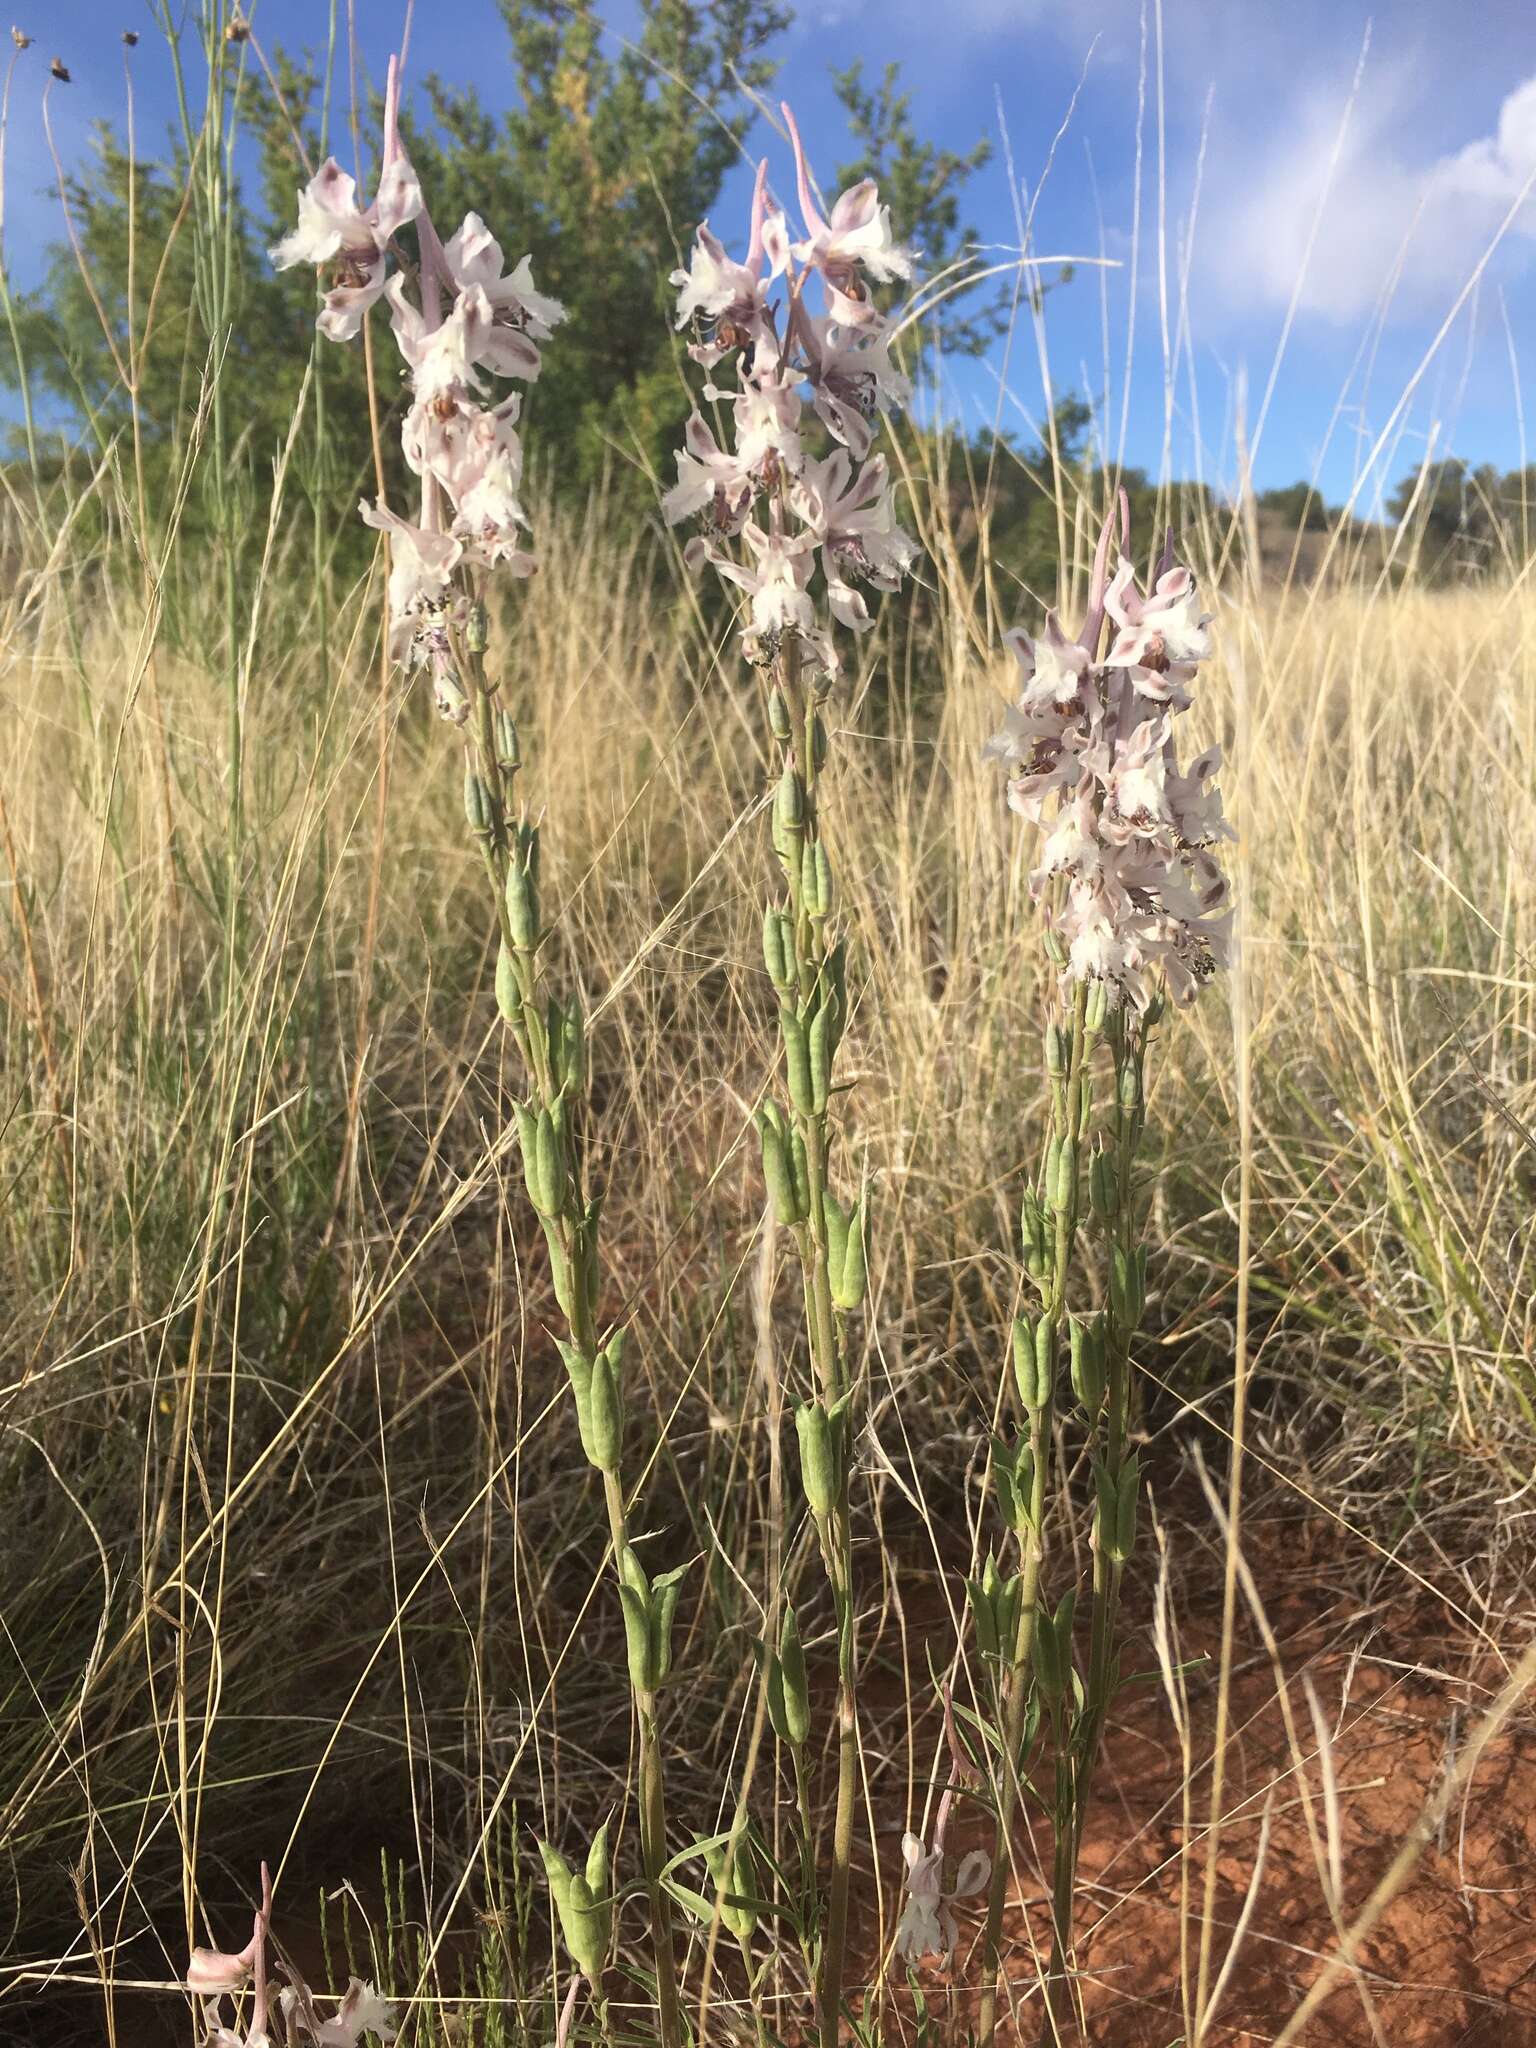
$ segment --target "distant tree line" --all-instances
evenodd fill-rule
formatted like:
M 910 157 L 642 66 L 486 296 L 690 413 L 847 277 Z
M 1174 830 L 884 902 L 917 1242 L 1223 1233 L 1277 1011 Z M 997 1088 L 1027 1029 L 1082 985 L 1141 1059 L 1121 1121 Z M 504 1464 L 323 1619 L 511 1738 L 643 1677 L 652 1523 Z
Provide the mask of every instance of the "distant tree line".
M 328 149 L 347 163 L 376 160 L 376 131 L 339 131 L 333 95 L 313 54 L 274 51 L 270 72 L 209 46 L 223 134 L 238 120 L 252 172 L 221 194 L 216 224 L 187 201 L 216 144 L 195 112 L 151 156 L 131 160 L 120 132 L 99 125 L 87 160 L 66 181 L 74 241 L 61 234 L 39 290 L 14 302 L 14 348 L 0 335 L 0 377 L 68 423 L 68 435 L 33 436 L 30 460 L 56 474 L 66 437 L 92 462 L 110 444 L 133 449 L 148 505 L 196 532 L 205 515 L 199 492 L 177 490 L 201 428 L 200 402 L 211 345 L 210 298 L 226 309 L 218 339 L 224 392 L 234 392 L 232 458 L 254 503 L 289 437 L 307 379 L 312 423 L 290 465 L 290 491 L 333 563 L 361 562 L 370 544 L 349 509 L 373 484 L 376 445 L 389 491 L 405 492 L 390 415 L 404 400 L 391 351 L 379 351 L 372 407 L 362 348 L 314 350 L 314 284 L 306 271 L 275 272 L 266 250 L 292 222 L 297 188 Z M 478 88 L 427 76 L 405 139 L 445 220 L 473 208 L 571 313 L 532 396 L 536 481 L 573 500 L 599 488 L 636 506 L 652 506 L 689 410 L 668 276 L 738 160 L 791 15 L 778 0 L 642 0 L 634 36 L 616 48 L 591 12 L 562 0 L 498 0 L 516 92 L 507 111 L 491 112 Z M 923 249 L 925 275 L 941 280 L 932 317 L 908 332 L 911 352 L 979 353 L 997 335 L 1018 295 L 1007 283 L 965 287 L 977 241 L 963 219 L 965 181 L 988 159 L 985 141 L 961 155 L 923 139 L 894 65 L 871 82 L 857 64 L 833 75 L 857 154 L 834 169 L 838 185 L 875 175 L 901 235 Z M 950 481 L 960 543 L 980 538 L 1019 584 L 1048 593 L 1059 553 L 1055 485 L 1065 474 L 1102 499 L 1086 406 L 1065 399 L 1037 446 L 929 431 L 930 455 Z M 1448 460 L 1402 481 L 1390 503 L 1421 574 L 1449 578 L 1486 574 L 1529 554 L 1532 471 L 1504 475 Z M 1308 484 L 1261 494 L 1267 525 L 1298 535 L 1325 530 L 1337 519 Z M 1161 490 L 1135 470 L 1119 475 L 1135 511 L 1220 509 L 1201 485 Z M 218 545 L 260 547 L 259 521 L 226 521 Z M 10 452 L 14 464 L 29 459 L 18 428 Z

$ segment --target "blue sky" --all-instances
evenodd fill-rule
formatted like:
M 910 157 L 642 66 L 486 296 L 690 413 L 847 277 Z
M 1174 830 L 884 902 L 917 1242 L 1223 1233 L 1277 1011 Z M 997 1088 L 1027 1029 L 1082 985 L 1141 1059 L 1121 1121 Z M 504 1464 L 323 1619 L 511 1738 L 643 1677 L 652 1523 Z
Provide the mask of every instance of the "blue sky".
M 1034 253 L 1110 259 L 1048 298 L 1045 328 L 1052 389 L 1092 395 L 1109 445 L 1132 461 L 1229 486 L 1237 476 L 1240 415 L 1260 486 L 1317 475 L 1330 498 L 1373 509 L 1378 491 L 1432 448 L 1510 467 L 1521 459 L 1525 387 L 1536 358 L 1536 13 L 1522 0 L 1383 0 L 1374 14 L 1354 0 L 1163 0 L 1161 44 L 1152 0 L 811 0 L 780 45 L 780 88 L 794 103 L 825 182 L 848 146 L 828 71 L 861 56 L 870 70 L 898 60 L 923 132 L 958 149 L 989 135 L 995 159 L 972 183 L 967 213 L 1000 262 L 1018 255 L 1018 210 L 1031 208 Z M 52 96 L 55 135 L 66 163 L 82 151 L 90 121 L 123 117 L 121 30 L 142 30 L 133 60 L 142 146 L 152 146 L 170 113 L 169 64 L 143 0 L 14 0 L 18 24 L 38 39 L 17 68 L 7 144 L 6 252 L 25 283 L 59 228 L 39 101 L 47 60 L 57 52 L 76 81 Z M 473 79 L 491 105 L 508 103 L 516 88 L 493 0 L 421 0 L 413 24 L 409 70 Z M 1009 355 L 948 372 L 944 402 L 968 421 L 1038 422 L 1045 386 L 1034 332 L 1022 328 Z M 324 42 L 327 0 L 256 0 L 251 17 L 264 44 Z M 360 58 L 376 74 L 401 35 L 405 0 L 355 0 Z M 729 241 L 745 209 L 747 167 L 729 181 L 712 223 Z M 772 153 L 779 190 L 791 193 L 781 146 L 764 125 L 750 141 Z M 615 36 L 633 25 L 631 0 L 601 10 Z M 516 224 L 492 224 L 515 249 Z

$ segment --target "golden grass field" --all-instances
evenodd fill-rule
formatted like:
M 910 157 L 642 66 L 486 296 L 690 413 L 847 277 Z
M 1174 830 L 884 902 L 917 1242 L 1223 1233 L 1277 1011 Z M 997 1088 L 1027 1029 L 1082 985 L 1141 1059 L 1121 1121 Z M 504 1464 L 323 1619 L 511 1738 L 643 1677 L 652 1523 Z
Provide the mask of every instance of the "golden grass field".
M 190 1942 L 237 1924 L 270 1857 L 289 1943 L 323 1979 L 340 1918 L 424 2040 L 548 2040 L 547 1945 L 529 1832 L 622 1798 L 629 1733 L 600 1523 L 550 1339 L 548 1277 L 507 1146 L 511 1087 L 453 737 L 395 680 L 380 697 L 378 582 L 339 595 L 322 664 L 312 588 L 274 535 L 235 655 L 244 732 L 243 821 L 230 853 L 226 640 L 194 563 L 158 582 L 110 467 L 74 507 L 17 508 L 3 614 L 0 990 L 4 1005 L 2 1818 L 7 2038 L 133 2042 L 192 2037 L 179 1979 Z M 1463 590 L 1423 589 L 1356 536 L 1313 586 L 1261 583 L 1210 521 L 1186 538 L 1215 593 L 1216 651 L 1194 719 L 1224 744 L 1242 935 L 1235 973 L 1158 1042 L 1151 1310 L 1137 1361 L 1151 1524 L 1128 1599 L 1139 1686 L 1117 1718 L 1081 1964 L 1104 2043 L 1181 2040 L 1199 1951 L 1215 1663 L 1230 1569 L 1236 1643 L 1214 1968 L 1232 1958 L 1214 2041 L 1507 2042 L 1536 2039 L 1523 1834 L 1533 1392 L 1530 1210 L 1536 1186 L 1536 603 L 1523 576 Z M 764 1560 L 807 1561 L 777 1447 L 796 1312 L 764 1201 L 750 1118 L 776 1054 L 757 934 L 769 780 L 757 689 L 658 535 L 593 509 L 540 520 L 543 566 L 497 637 L 543 838 L 560 974 L 589 1004 L 612 1289 L 631 1305 L 645 1523 L 694 1555 L 669 1713 L 683 1823 L 716 1825 L 740 1769 Z M 1042 598 L 972 574 L 913 442 L 910 513 L 928 552 L 912 613 L 890 612 L 831 706 L 838 768 L 825 804 L 859 983 L 843 1074 L 874 1213 L 856 1535 L 866 1616 L 859 1931 L 887 2038 L 918 2038 L 912 1995 L 879 1959 L 896 1901 L 895 1835 L 925 1807 L 936 1751 L 932 1674 L 955 1656 L 960 1577 L 986 1542 L 975 1509 L 1017 1287 L 1013 1208 L 1041 1126 L 1040 968 L 1027 845 L 978 751 L 1009 685 L 998 634 Z M 963 2039 L 968 1982 L 962 1965 L 926 1984 L 929 2039 Z M 1078 596 L 1095 519 L 1068 498 Z M 736 2035 L 728 1973 L 706 2025 Z M 1224 1520 L 1237 1436 L 1243 1521 Z M 1012 1928 L 1024 1983 L 1035 1921 Z

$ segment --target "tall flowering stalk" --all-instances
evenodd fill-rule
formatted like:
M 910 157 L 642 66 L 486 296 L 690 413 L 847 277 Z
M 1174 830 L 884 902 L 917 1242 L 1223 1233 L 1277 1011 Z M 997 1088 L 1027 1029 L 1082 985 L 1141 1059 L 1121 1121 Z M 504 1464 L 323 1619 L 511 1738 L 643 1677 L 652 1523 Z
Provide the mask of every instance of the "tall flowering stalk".
M 414 519 L 366 502 L 360 516 L 390 538 L 389 615 L 392 653 L 407 670 L 428 672 L 439 714 L 464 736 L 464 806 L 491 888 L 500 938 L 496 978 L 497 1004 L 520 1052 L 528 1094 L 515 1113 L 525 1184 L 545 1238 L 564 1333 L 557 1340 L 573 1389 L 583 1450 L 602 1478 L 639 1736 L 639 1822 L 664 2048 L 678 2048 L 682 2035 L 673 1941 L 657 1694 L 667 1672 L 680 1573 L 650 1579 L 630 1543 L 623 1482 L 622 1330 L 602 1331 L 599 1197 L 587 1184 L 583 1123 L 588 1057 L 582 1001 L 547 991 L 539 868 L 540 828 L 515 795 L 521 755 L 517 726 L 487 665 L 489 592 L 495 577 L 525 578 L 535 571 L 521 499 L 520 393 L 498 390 L 498 380 L 531 384 L 540 373 L 540 346 L 564 318 L 564 308 L 535 289 L 528 258 L 506 271 L 501 247 L 474 213 L 444 242 L 437 234 L 398 135 L 398 75 L 392 59 L 386 96 L 383 159 L 376 199 L 362 207 L 352 178 L 330 159 L 300 195 L 298 227 L 272 253 L 279 266 L 313 262 L 332 273 L 318 327 L 337 342 L 356 336 L 370 308 L 382 300 L 412 383 L 401 448 L 421 490 Z M 558 1918 L 578 1974 L 597 1996 L 612 1930 L 605 1826 L 594 1840 L 579 1879 L 551 1846 L 542 1845 Z M 395 239 L 406 224 L 415 225 L 416 260 Z
M 1229 957 L 1229 888 L 1213 850 L 1230 832 L 1214 782 L 1221 752 L 1211 747 L 1181 769 L 1175 727 L 1209 642 L 1193 579 L 1166 544 L 1146 596 L 1125 559 L 1107 576 L 1113 518 L 1100 539 L 1085 627 L 1074 641 L 1050 612 L 1040 637 L 1006 636 L 1022 672 L 1021 695 L 986 751 L 1007 766 L 1009 805 L 1043 835 L 1030 893 L 1044 908 L 1047 950 L 1059 973 L 1044 1033 L 1051 1120 L 1040 1168 L 1023 1196 L 1022 1259 L 1039 1308 L 1013 1325 L 1013 1366 L 1029 1429 L 1022 1442 L 995 1444 L 993 1466 L 1000 1514 L 1019 1551 L 1017 1575 L 990 1574 L 970 1591 L 980 1641 L 995 1648 L 1002 1740 L 993 1877 L 987 1908 L 979 2042 L 986 2048 L 995 2030 L 1010 1839 L 1028 1747 L 1048 1727 L 1054 1764 L 1053 1938 L 1042 2040 L 1064 2037 L 1059 1998 L 1070 1956 L 1076 1862 L 1104 1720 L 1119 1684 L 1117 1621 L 1122 1573 L 1134 1543 L 1141 1474 L 1130 1440 L 1134 1409 L 1130 1350 L 1146 1306 L 1147 1245 L 1139 1239 L 1136 1167 L 1144 1129 L 1147 1054 L 1168 1004 L 1186 1005 Z M 1077 1672 L 1074 1589 L 1049 1606 L 1043 1584 L 1056 1409 L 1064 1353 L 1072 1392 L 1088 1428 L 1094 1490 L 1092 1595 L 1086 1673 Z M 1103 1263 L 1102 1308 L 1090 1316 L 1071 1312 L 1067 1300 L 1080 1235 Z
M 685 551 L 691 567 L 709 565 L 744 598 L 741 649 L 765 675 L 768 721 L 779 769 L 771 822 L 777 881 L 762 920 L 764 961 L 777 994 L 786 1106 L 769 1099 L 758 1116 L 765 1176 L 779 1220 L 791 1232 L 800 1263 L 814 1392 L 796 1411 L 802 1479 L 834 1602 L 838 1636 L 838 1775 L 829 1888 L 816 1977 L 823 2048 L 834 2048 L 840 2025 L 859 1744 L 848 1465 L 858 1418 L 846 1323 L 866 1298 L 866 1220 L 863 1190 L 835 1193 L 835 1060 L 849 1014 L 845 942 L 837 936 L 832 867 L 820 812 L 830 744 L 822 713 L 842 665 L 834 627 L 859 635 L 873 626 L 865 591 L 895 591 L 918 550 L 896 522 L 886 459 L 872 450 L 882 415 L 909 395 L 870 287 L 911 277 L 913 254 L 898 245 L 873 182 L 855 184 L 824 212 L 816 197 L 797 125 L 783 108 L 794 151 L 803 236 L 797 240 L 769 189 L 767 161 L 758 167 L 745 259 L 735 260 L 704 223 L 678 285 L 677 325 L 694 330 L 688 353 L 710 374 L 702 392 L 727 422 L 723 443 L 701 412 L 692 417 L 663 512 L 671 523 L 698 516 L 703 527 Z M 806 1717 L 774 1715 L 803 1788 Z

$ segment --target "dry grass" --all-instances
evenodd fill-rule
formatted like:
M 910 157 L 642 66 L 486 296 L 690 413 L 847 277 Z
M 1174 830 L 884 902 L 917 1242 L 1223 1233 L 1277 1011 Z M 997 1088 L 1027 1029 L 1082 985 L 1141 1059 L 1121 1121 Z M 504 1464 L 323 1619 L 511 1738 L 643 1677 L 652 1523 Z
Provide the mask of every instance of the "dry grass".
M 523 1944 L 527 1822 L 594 1813 L 623 1780 L 622 1689 L 589 1681 L 613 1654 L 598 1513 L 551 1363 L 545 1270 L 507 1164 L 509 1087 L 452 749 L 421 703 L 392 699 L 383 846 L 376 838 L 375 591 L 351 594 L 328 676 L 307 651 L 304 584 L 279 557 L 251 596 L 244 830 L 231 917 L 217 623 L 185 609 L 169 621 L 109 545 L 88 559 L 60 543 L 14 584 L 4 623 L 4 1599 L 1 1696 L 12 1998 L 58 2038 L 147 2039 L 141 1985 L 173 1982 L 206 1908 L 222 1930 L 263 1851 L 289 1887 L 350 1879 L 401 1935 L 369 1885 L 383 1847 L 411 1870 L 393 1988 L 456 1995 L 473 1908 L 487 1913 L 481 2009 L 514 2038 L 547 2022 L 539 1939 Z M 1466 593 L 1416 590 L 1358 563 L 1327 591 L 1255 591 L 1227 573 L 1200 719 L 1232 749 L 1227 804 L 1242 831 L 1243 972 L 1252 1075 L 1250 1353 L 1260 1492 L 1340 1531 L 1337 1553 L 1363 1585 L 1434 1585 L 1475 1642 L 1506 1650 L 1521 1607 L 1532 1436 L 1530 1214 L 1535 1177 L 1536 602 L 1523 583 Z M 702 1558 L 669 1723 L 707 1822 L 728 1799 L 767 1544 L 785 1540 L 792 1579 L 805 1536 L 778 1526 L 776 1323 L 750 1115 L 773 1056 L 773 1017 L 756 951 L 764 823 L 758 706 L 658 542 L 617 540 L 601 512 L 545 522 L 545 569 L 513 623 L 510 680 L 557 900 L 561 969 L 594 1014 L 612 1302 L 634 1304 L 647 1524 Z M 939 501 L 913 479 L 933 566 L 916 622 L 882 631 L 837 701 L 840 761 L 830 826 L 863 983 L 844 1066 L 875 1199 L 864 1472 L 869 1825 L 921 1808 L 930 1760 L 927 1671 L 950 1657 L 958 1570 L 979 1541 L 972 1523 L 1013 1287 L 1012 1205 L 1038 1130 L 1040 985 L 1026 885 L 1029 856 L 977 754 L 1006 679 L 988 653 L 1004 620 L 958 567 Z M 1151 1492 L 1198 1532 L 1202 1502 L 1183 1480 L 1190 1446 L 1221 1463 L 1231 1414 L 1238 1140 L 1231 1014 L 1221 993 L 1165 1039 L 1151 1107 L 1166 1152 L 1157 1180 L 1152 1334 L 1143 1345 Z

